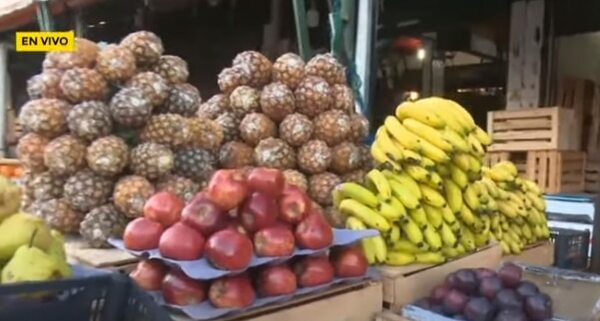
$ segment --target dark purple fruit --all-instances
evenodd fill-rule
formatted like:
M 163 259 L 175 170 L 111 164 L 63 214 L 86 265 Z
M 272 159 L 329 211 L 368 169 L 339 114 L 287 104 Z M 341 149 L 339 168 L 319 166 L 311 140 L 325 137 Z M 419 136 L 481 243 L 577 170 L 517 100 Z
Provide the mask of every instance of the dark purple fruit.
M 431 300 L 436 303 L 441 303 L 451 289 L 448 286 L 442 285 L 436 287 L 431 291 L 430 296 Z
M 474 271 L 469 269 L 461 269 L 455 273 L 456 282 L 456 286 L 455 288 L 467 294 L 475 294 L 479 287 L 478 281 L 476 275 Z
M 430 310 L 432 305 L 432 300 L 429 298 L 421 298 L 412 304 L 423 309 Z
M 496 294 L 495 301 L 496 304 L 499 309 L 523 309 L 523 303 L 520 296 L 512 289 L 502 289 Z
M 516 291 L 521 297 L 525 298 L 530 296 L 537 295 L 539 292 L 539 288 L 533 283 L 529 281 L 523 281 L 517 286 Z
M 456 277 L 456 273 L 451 273 L 449 274 L 448 274 L 445 280 L 445 285 L 450 288 L 456 288 L 458 282 Z
M 494 307 L 486 298 L 480 297 L 471 298 L 465 307 L 463 312 L 467 319 L 471 321 L 491 321 L 494 315 Z
M 488 277 L 481 279 L 479 289 L 479 293 L 483 296 L 490 300 L 494 300 L 498 292 L 503 289 L 503 285 L 501 280 L 495 276 L 491 276 L 493 277 Z
M 526 315 L 522 310 L 516 309 L 504 309 L 499 312 L 496 316 L 494 320 L 495 321 L 528 321 L 528 319 Z
M 552 301 L 550 297 L 544 294 L 539 294 L 527 297 L 525 301 L 525 310 L 531 321 L 543 321 L 552 318 L 553 312 Z
M 469 300 L 468 296 L 458 290 L 452 289 L 448 293 L 444 299 L 443 302 L 444 311 L 449 315 L 452 315 L 461 313 Z
M 497 276 L 497 273 L 493 270 L 486 268 L 476 268 L 475 271 L 477 279 L 480 280 L 489 277 L 493 277 Z
M 503 266 L 502 266 L 498 272 L 498 274 L 503 283 L 505 287 L 514 288 L 518 286 L 521 280 L 522 274 L 522 269 L 514 264 L 510 263 L 507 263 Z

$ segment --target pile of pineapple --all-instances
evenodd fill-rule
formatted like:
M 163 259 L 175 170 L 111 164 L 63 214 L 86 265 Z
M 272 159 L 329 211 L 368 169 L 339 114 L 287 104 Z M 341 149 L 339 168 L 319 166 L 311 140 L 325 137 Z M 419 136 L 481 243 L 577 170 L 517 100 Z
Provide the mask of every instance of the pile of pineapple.
M 65 233 L 80 233 L 92 247 L 106 247 L 108 237 L 120 236 L 128 221 L 141 215 L 145 201 L 157 191 L 168 190 L 188 199 L 196 193 L 217 167 L 216 155 L 223 139 L 223 131 L 218 123 L 208 118 L 195 115 L 202 101 L 199 90 L 188 82 L 188 64 L 177 56 L 165 55 L 161 39 L 151 32 L 141 31 L 128 35 L 118 44 L 102 46 L 85 39 L 77 39 L 77 51 L 68 53 L 50 52 L 44 60 L 42 72 L 28 80 L 27 89 L 31 99 L 21 108 L 19 120 L 26 133 L 19 141 L 16 152 L 26 169 L 24 180 L 24 209 L 44 218 L 51 227 Z
M 231 67 L 224 69 L 218 76 L 218 83 L 221 93 L 214 96 L 200 106 L 197 114 L 213 119 L 223 128 L 224 140 L 217 156 L 219 166 L 223 168 L 242 168 L 248 166 L 259 166 L 283 169 L 288 181 L 308 191 L 311 198 L 324 208 L 331 209 L 331 190 L 343 181 L 362 181 L 366 170 L 373 167 L 368 147 L 362 144 L 368 135 L 369 127 L 368 119 L 355 111 L 354 93 L 347 83 L 344 67 L 330 54 L 317 55 L 306 63 L 296 54 L 286 53 L 273 62 L 258 52 L 246 51 L 235 56 Z

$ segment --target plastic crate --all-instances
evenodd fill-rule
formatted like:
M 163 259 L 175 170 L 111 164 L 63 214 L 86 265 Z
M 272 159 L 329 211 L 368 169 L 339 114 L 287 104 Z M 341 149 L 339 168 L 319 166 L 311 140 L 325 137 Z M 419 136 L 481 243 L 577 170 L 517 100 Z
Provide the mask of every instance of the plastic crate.
M 103 275 L 47 282 L 26 283 L 0 286 L 0 320 L 5 321 L 112 321 L 172 321 L 168 313 L 154 302 L 151 297 L 137 286 L 129 277 L 119 274 L 107 274 Z M 47 299 L 34 298 L 32 294 L 38 294 L 42 292 Z
M 559 228 L 553 228 L 552 231 L 551 236 L 554 241 L 554 245 L 555 249 L 554 254 L 554 262 L 555 266 L 560 268 L 577 270 L 586 269 L 588 265 L 588 255 L 590 239 L 590 233 L 588 230 L 584 231 L 578 230 Z

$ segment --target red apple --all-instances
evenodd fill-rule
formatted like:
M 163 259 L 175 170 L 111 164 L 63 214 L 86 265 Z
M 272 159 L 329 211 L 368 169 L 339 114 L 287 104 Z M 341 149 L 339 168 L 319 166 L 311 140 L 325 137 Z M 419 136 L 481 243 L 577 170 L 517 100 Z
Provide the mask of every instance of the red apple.
M 250 236 L 249 232 L 237 221 L 235 220 L 231 220 L 225 225 L 227 226 L 223 229 L 230 229 L 234 231 L 238 232 L 242 234 L 250 237 Z
M 213 175 L 206 190 L 207 196 L 223 210 L 228 211 L 239 206 L 248 195 L 248 188 L 246 178 L 243 172 L 238 170 L 218 170 Z
M 139 262 L 134 270 L 129 274 L 131 278 L 135 280 L 138 285 L 142 288 L 149 291 L 158 290 L 162 289 L 162 283 L 165 276 L 167 272 L 167 268 L 161 261 L 153 259 L 148 260 L 143 260 Z
M 187 276 L 181 271 L 173 268 L 165 277 L 162 284 L 162 291 L 164 299 L 167 303 L 182 306 L 198 304 L 206 299 L 206 294 L 205 285 L 200 281 L 192 279 Z
M 205 249 L 207 258 L 215 267 L 226 270 L 243 270 L 250 264 L 253 252 L 253 246 L 251 240 L 245 235 L 231 229 L 226 229 L 217 232 L 209 237 Z
M 311 256 L 307 257 L 304 257 L 294 265 L 294 269 L 297 277 L 298 283 L 301 287 L 309 287 L 316 286 L 328 283 L 332 281 L 334 277 L 334 269 L 326 256 Z
M 206 236 L 209 236 L 213 233 L 225 227 L 229 218 L 228 217 L 226 212 L 224 211 L 213 202 L 206 198 L 198 197 L 193 199 L 190 203 L 183 208 L 182 215 L 182 221 L 189 226 L 194 228 Z
M 320 212 L 312 210 L 306 218 L 304 218 L 296 228 L 295 234 L 296 238 L 296 243 L 301 247 L 315 250 L 318 249 L 322 249 L 332 244 L 333 240 L 333 233 L 332 228 Z
M 202 234 L 181 222 L 179 222 L 168 228 L 160 238 L 159 247 L 160 252 L 163 257 L 179 260 L 195 260 L 203 257 L 205 240 Z
M 294 235 L 291 229 L 282 224 L 278 224 L 274 226 L 263 228 L 254 234 L 254 248 L 257 256 L 290 256 L 293 254 L 295 247 L 295 242 Z
M 161 223 L 164 227 L 168 227 L 174 224 L 180 220 L 182 210 L 185 205 L 184 201 L 180 197 L 173 193 L 167 192 L 158 192 L 148 199 L 145 204 L 143 209 L 144 217 Z
M 284 264 L 280 265 L 268 266 L 262 269 L 259 273 L 257 284 L 258 292 L 263 296 L 275 296 L 289 294 L 295 292 L 297 288 L 297 283 L 296 276 L 290 267 Z
M 127 249 L 139 251 L 154 249 L 159 246 L 159 241 L 164 230 L 163 226 L 159 223 L 144 217 L 139 217 L 128 223 L 123 234 L 124 244 Z
M 268 195 L 275 198 L 279 196 L 282 192 L 284 188 L 285 182 L 285 178 L 283 174 L 280 170 L 276 169 L 260 167 L 262 168 L 253 168 L 248 175 L 247 179 L 249 188 L 253 191 Z
M 311 205 L 311 201 L 303 190 L 296 186 L 288 185 L 285 190 L 279 201 L 280 219 L 292 224 L 298 224 L 303 219 L 310 209 Z
M 256 296 L 249 277 L 245 274 L 240 274 L 242 275 L 228 276 L 215 280 L 211 285 L 209 289 L 209 300 L 216 308 L 243 308 L 251 305 L 254 301 Z
M 259 193 L 253 193 L 244 203 L 239 212 L 238 216 L 242 224 L 246 230 L 252 233 L 258 230 L 272 225 L 277 221 L 278 213 L 278 207 L 275 199 L 265 194 Z
M 368 266 L 368 262 L 365 256 L 363 250 L 355 246 L 349 246 L 341 249 L 334 254 L 332 258 L 336 276 L 341 277 L 357 277 L 364 276 L 367 272 Z

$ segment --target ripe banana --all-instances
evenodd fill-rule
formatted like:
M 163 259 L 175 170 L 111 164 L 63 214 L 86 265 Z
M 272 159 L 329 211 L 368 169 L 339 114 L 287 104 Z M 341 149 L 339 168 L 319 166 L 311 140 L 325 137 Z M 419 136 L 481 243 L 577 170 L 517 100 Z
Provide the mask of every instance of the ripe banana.
M 416 259 L 414 255 L 408 253 L 400 252 L 392 251 L 394 252 L 389 252 L 387 253 L 387 257 L 385 261 L 385 264 L 393 266 L 401 266 L 408 265 L 415 262 Z
M 441 149 L 435 146 L 427 141 L 421 141 L 421 151 L 420 151 L 422 155 L 429 158 L 434 161 L 438 163 L 445 163 L 450 161 L 450 157 Z
M 461 152 L 454 154 L 452 161 L 452 163 L 456 166 L 461 170 L 465 172 L 468 172 L 471 168 L 471 159 L 470 154 Z
M 442 239 L 439 233 L 431 226 L 426 225 L 423 229 L 423 233 L 425 241 L 428 244 L 432 251 L 437 251 L 441 249 L 442 245 Z
M 447 108 L 447 103 L 442 99 L 430 97 L 415 102 L 415 106 L 416 105 L 436 114 L 445 121 L 447 126 L 448 126 L 457 132 L 465 135 L 469 132 L 467 128 L 464 128 L 462 124 L 459 122 L 455 111 L 450 108 Z
M 393 251 L 397 251 L 407 253 L 414 254 L 427 251 L 429 250 L 429 246 L 425 245 L 418 247 L 413 243 L 409 241 L 404 239 L 401 239 L 393 244 Z
M 481 180 L 481 182 L 485 187 L 486 189 L 488 194 L 493 198 L 499 198 L 499 195 L 498 188 L 494 182 L 494 181 L 487 177 L 483 177 Z
M 361 241 L 361 246 L 369 264 L 376 264 L 376 259 L 375 254 L 374 245 L 371 240 L 371 238 L 362 238 Z M 361 221 L 354 217 L 349 216 L 351 217 L 347 217 L 345 225 L 348 228 L 354 230 L 363 230 L 368 228 Z
M 474 134 L 470 133 L 467 137 L 467 141 L 471 147 L 473 153 L 478 156 L 481 157 L 485 156 L 485 149 L 481 143 L 477 139 Z
M 427 252 L 423 253 L 419 253 L 415 254 L 415 262 L 425 264 L 438 264 L 443 263 L 447 260 L 446 259 L 440 252 Z
M 397 107 L 395 113 L 396 117 L 402 120 L 409 118 L 415 119 L 429 126 L 436 128 L 442 128 L 446 125 L 444 120 L 436 114 L 412 102 L 404 102 Z
M 456 150 L 460 152 L 467 153 L 471 150 L 467 142 L 460 134 L 453 130 L 449 127 L 445 127 L 442 131 L 441 129 L 440 132 L 445 140 L 449 143 L 454 146 Z
M 427 185 L 421 184 L 420 183 L 421 194 L 422 193 L 424 202 L 432 206 L 439 207 L 443 207 L 446 203 L 445 199 L 444 198 L 439 192 L 432 188 Z
M 539 187 L 535 182 L 528 180 L 524 180 L 523 182 L 526 188 L 526 192 L 530 192 L 536 195 L 541 195 L 541 191 Z
M 400 241 L 401 235 L 401 231 L 400 227 L 396 224 L 392 224 L 392 226 L 390 231 L 388 234 L 388 240 L 391 245 L 392 245 Z
M 461 105 L 454 101 L 450 100 L 442 99 L 442 100 L 446 101 L 448 108 L 454 111 L 457 118 L 466 130 L 468 132 L 472 132 L 476 130 L 477 126 L 474 121 L 470 113 L 465 110 Z M 436 99 L 440 99 L 442 98 L 438 98 Z
M 460 252 L 462 251 L 457 247 L 446 247 L 442 248 L 441 252 L 445 257 L 450 258 L 455 258 L 465 253 L 463 252 L 465 251 Z
M 478 222 L 478 220 L 473 213 L 466 204 L 464 204 L 459 213 L 459 217 L 462 221 L 464 223 L 470 226 L 476 226 Z
M 438 165 L 432 160 L 431 159 L 424 156 L 423 155 L 421 163 L 419 165 L 424 168 L 430 170 L 435 170 Z
M 371 169 L 367 174 L 365 178 L 367 185 L 371 187 L 378 192 L 378 197 L 385 201 L 389 200 L 391 198 L 392 194 L 391 188 L 389 183 L 387 179 L 382 172 L 377 169 Z
M 462 244 L 466 250 L 466 251 L 470 252 L 476 249 L 475 241 L 474 237 L 472 233 L 468 228 L 464 227 L 463 227 L 460 239 L 461 246 Z
M 443 214 L 443 209 L 441 208 L 432 206 L 427 204 L 423 204 L 423 208 L 425 212 L 427 217 L 427 221 L 436 229 L 440 229 L 441 228 L 443 223 L 444 223 Z
M 387 178 L 391 177 L 391 178 L 396 180 L 401 184 L 410 190 L 410 192 L 414 195 L 419 199 L 423 198 L 422 197 L 421 191 L 417 182 L 417 181 L 405 172 L 403 171 L 398 173 L 393 173 Z M 385 172 L 386 176 L 388 176 Z
M 422 165 L 423 161 L 423 156 L 418 153 L 412 150 L 408 149 L 404 149 L 402 153 L 403 161 L 404 163 L 412 165 Z
M 470 184 L 471 185 L 468 185 L 463 194 L 463 198 L 465 203 L 473 210 L 475 210 L 475 211 L 479 209 L 481 205 L 479 199 L 475 190 L 474 185 Z
M 490 233 L 489 231 L 485 233 L 474 233 L 473 236 L 474 234 L 475 245 L 478 247 L 482 247 L 488 244 L 490 240 Z
M 518 175 L 518 170 L 516 166 L 512 162 L 508 161 L 501 161 L 494 165 L 494 167 L 502 168 L 510 173 L 511 176 L 517 177 Z
M 444 222 L 448 223 L 446 224 L 452 225 L 456 223 L 457 222 L 456 217 L 456 216 L 447 204 L 446 206 L 442 207 L 442 215 Z
M 410 118 L 405 118 L 402 122 L 405 128 L 410 131 L 414 134 L 420 137 L 425 141 L 446 152 L 452 152 L 454 149 L 452 145 L 446 141 L 440 133 L 434 128 L 429 126 L 422 123 L 417 120 Z
M 417 182 L 426 184 L 429 182 L 430 178 L 430 172 L 428 171 L 424 168 L 419 166 L 413 165 L 409 165 L 405 166 L 405 172 Z
M 437 166 L 437 170 L 441 177 L 442 176 L 444 178 L 449 178 L 450 176 L 450 171 L 449 167 L 445 164 L 440 164 Z
M 395 180 L 390 180 L 389 182 L 392 189 L 392 194 L 403 204 L 405 208 L 410 209 L 415 209 L 419 207 L 420 203 L 419 198 L 415 195 L 411 193 L 410 189 L 409 189 Z
M 360 220 L 366 225 L 370 227 L 375 228 L 382 232 L 388 232 L 391 228 L 390 223 L 384 218 L 380 215 L 374 210 L 359 202 L 353 199 L 346 199 L 340 202 L 339 209 L 342 213 L 356 217 Z
M 464 189 L 468 186 L 469 182 L 469 179 L 466 173 L 456 166 L 452 164 L 449 165 L 450 170 L 451 178 L 459 187 L 462 191 Z
M 449 225 L 445 223 L 443 223 L 440 229 L 440 235 L 442 239 L 443 244 L 447 247 L 454 247 L 457 243 L 457 238 L 455 234 L 451 229 Z
M 529 198 L 535 208 L 539 211 L 544 212 L 546 208 L 545 199 L 544 201 L 543 197 L 528 191 L 525 195 L 528 199 Z
M 420 247 L 423 245 L 424 237 L 422 232 L 417 224 L 409 217 L 403 217 L 400 222 L 401 227 L 404 235 L 406 235 L 407 239 L 413 243 L 418 247 Z
M 339 208 L 339 203 L 344 199 L 354 199 L 361 203 L 373 208 L 378 205 L 378 200 L 375 194 L 374 194 L 369 190 L 361 185 L 353 182 L 347 182 L 339 185 L 335 187 L 332 193 L 334 201 L 334 205 Z
M 487 174 L 489 177 L 497 183 L 500 182 L 511 182 L 515 179 L 514 175 L 505 169 L 505 168 L 497 166 L 495 166 L 489 170 Z
M 375 258 L 378 263 L 385 263 L 387 256 L 387 247 L 385 241 L 381 235 L 373 237 L 370 238 L 373 245 L 374 252 L 375 254 Z
M 403 154 L 404 148 L 398 143 L 393 140 L 390 136 L 388 132 L 385 128 L 381 128 L 378 132 L 376 138 L 378 145 L 385 154 L 390 158 L 397 162 L 402 162 L 404 158 L 403 159 Z
M 377 141 L 376 141 L 371 145 L 370 150 L 371 155 L 379 165 L 388 166 L 396 170 L 400 170 L 402 169 L 400 165 L 395 161 L 388 156 L 379 145 Z
M 387 116 L 384 122 L 384 126 L 394 139 L 395 139 L 405 148 L 412 150 L 416 152 L 421 152 L 422 148 L 422 141 L 420 137 L 415 135 L 403 126 L 398 119 L 392 116 Z
M 507 255 L 511 254 L 511 249 L 507 242 L 503 240 L 500 240 L 500 244 L 503 251 L 503 254 Z
M 448 205 L 453 213 L 459 213 L 463 205 L 463 199 L 461 190 L 458 185 L 451 180 L 445 180 L 443 181 L 446 198 Z
M 473 133 L 477 139 L 482 145 L 487 146 L 491 145 L 492 141 L 491 137 L 485 131 L 479 127 L 476 127 L 475 131 Z
M 429 225 L 429 221 L 427 220 L 427 216 L 422 206 L 415 209 L 408 210 L 410 217 L 419 227 L 425 226 Z

